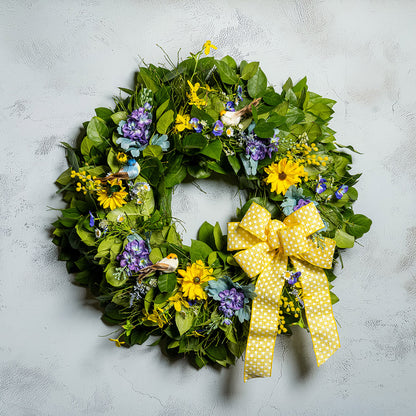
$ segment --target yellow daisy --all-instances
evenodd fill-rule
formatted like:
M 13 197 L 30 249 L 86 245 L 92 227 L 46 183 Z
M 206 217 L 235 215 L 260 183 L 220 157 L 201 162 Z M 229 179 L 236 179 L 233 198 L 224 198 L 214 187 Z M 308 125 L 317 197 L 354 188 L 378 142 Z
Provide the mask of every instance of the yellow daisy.
M 265 172 L 269 175 L 264 181 L 271 184 L 271 191 L 278 194 L 282 193 L 284 195 L 290 186 L 301 182 L 301 177 L 305 176 L 306 172 L 304 171 L 303 167 L 292 161 L 288 161 L 286 157 L 277 164 L 273 163 L 269 166 L 265 168 Z
M 111 211 L 122 206 L 128 202 L 125 199 L 128 194 L 125 190 L 125 187 L 122 186 L 122 181 L 116 178 L 107 182 L 108 186 L 101 189 L 97 191 L 98 201 L 105 209 L 109 207 Z
M 211 268 L 207 268 L 201 260 L 198 260 L 190 266 L 187 266 L 186 271 L 179 269 L 178 272 L 183 278 L 178 278 L 178 281 L 181 285 L 181 290 L 183 291 L 183 295 L 191 300 L 198 299 L 207 299 L 207 296 L 201 285 L 202 284 L 214 279 L 213 275 L 212 277 L 213 269 Z

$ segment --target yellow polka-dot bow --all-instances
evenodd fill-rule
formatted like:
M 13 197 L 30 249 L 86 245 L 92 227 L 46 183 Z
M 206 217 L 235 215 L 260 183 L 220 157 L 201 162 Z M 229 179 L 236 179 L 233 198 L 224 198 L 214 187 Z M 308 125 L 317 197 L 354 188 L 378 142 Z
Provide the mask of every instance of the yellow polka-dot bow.
M 227 250 L 232 251 L 241 250 L 233 256 L 243 270 L 252 278 L 259 274 L 255 290 L 257 295 L 253 301 L 249 335 L 247 344 L 244 373 L 244 381 L 256 377 L 269 377 L 271 373 L 274 346 L 279 322 L 278 303 L 285 280 L 282 274 L 286 271 L 289 256 L 296 270 L 301 271 L 301 281 L 304 297 L 304 305 L 318 366 L 325 362 L 340 346 L 336 325 L 333 315 L 327 278 L 322 268 L 331 268 L 335 244 L 335 240 L 324 238 L 324 248 L 319 248 L 308 236 L 325 227 L 314 204 L 310 203 L 289 215 L 284 221 L 272 220 L 270 211 L 253 202 L 240 223 L 236 222 L 228 223 Z

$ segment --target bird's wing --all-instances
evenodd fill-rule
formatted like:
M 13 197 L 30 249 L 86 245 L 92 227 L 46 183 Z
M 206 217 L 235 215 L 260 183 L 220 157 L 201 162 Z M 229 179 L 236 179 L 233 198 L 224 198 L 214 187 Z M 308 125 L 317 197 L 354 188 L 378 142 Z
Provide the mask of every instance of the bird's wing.
M 149 266 L 153 268 L 153 270 L 161 271 L 165 271 L 169 269 L 171 267 L 168 264 L 164 263 L 157 263 L 152 266 Z

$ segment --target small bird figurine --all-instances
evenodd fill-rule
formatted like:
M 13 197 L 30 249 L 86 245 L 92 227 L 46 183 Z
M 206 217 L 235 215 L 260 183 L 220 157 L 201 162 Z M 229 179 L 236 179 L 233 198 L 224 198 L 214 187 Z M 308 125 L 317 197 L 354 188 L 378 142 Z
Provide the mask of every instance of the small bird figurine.
M 150 274 L 155 271 L 159 271 L 163 273 L 171 273 L 175 271 L 178 267 L 179 262 L 176 254 L 171 253 L 161 260 L 154 264 L 149 266 L 145 267 L 138 272 L 140 276 L 139 276 L 138 280 L 139 282 Z
M 134 159 L 129 159 L 127 163 L 128 164 L 124 166 L 116 173 L 112 173 L 108 175 L 104 178 L 97 178 L 103 182 L 106 182 L 115 178 L 125 180 L 132 180 L 136 178 L 139 174 L 140 172 L 140 167 L 136 160 Z
M 242 117 L 251 115 L 252 113 L 252 106 L 256 106 L 260 103 L 261 99 L 262 98 L 256 98 L 256 99 L 252 101 L 252 102 L 241 109 L 237 111 L 225 111 L 225 110 L 220 113 L 221 119 L 221 120 L 225 125 L 230 126 L 237 126 L 240 122 L 242 118 Z

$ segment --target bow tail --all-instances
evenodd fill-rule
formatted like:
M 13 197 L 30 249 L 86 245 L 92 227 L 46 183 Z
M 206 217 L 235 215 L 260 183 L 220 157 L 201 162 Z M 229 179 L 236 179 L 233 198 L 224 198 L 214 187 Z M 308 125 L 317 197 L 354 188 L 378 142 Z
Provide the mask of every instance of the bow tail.
M 336 323 L 333 315 L 332 306 L 327 277 L 322 269 L 307 262 L 290 257 L 295 268 L 302 273 L 301 281 L 304 297 L 305 310 L 309 328 L 311 335 L 318 367 L 324 363 L 340 346 Z
M 244 381 L 257 377 L 270 377 L 272 368 L 274 347 L 279 323 L 278 303 L 285 280 L 282 276 L 287 267 L 287 257 L 277 253 L 273 259 L 258 277 L 255 290 L 256 296 L 253 300 L 249 334 L 247 344 L 244 369 Z

